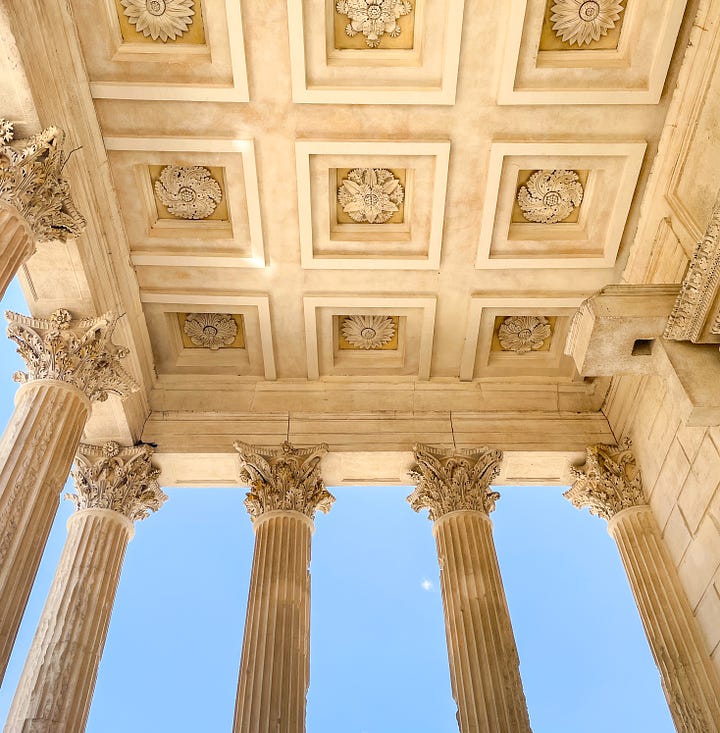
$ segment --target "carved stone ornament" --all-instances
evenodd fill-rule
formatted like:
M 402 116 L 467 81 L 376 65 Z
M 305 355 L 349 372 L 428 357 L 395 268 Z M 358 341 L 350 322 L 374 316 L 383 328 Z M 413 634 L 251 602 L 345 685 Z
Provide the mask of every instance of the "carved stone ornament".
M 66 240 L 82 235 L 86 226 L 85 219 L 77 210 L 71 198 L 69 184 L 62 174 L 67 157 L 62 153 L 66 133 L 55 127 L 49 127 L 28 140 L 13 141 L 14 136 L 12 122 L 2 119 L 0 126 L 0 199 L 14 207 L 26 219 L 38 241 Z
M 250 490 L 245 501 L 245 505 L 253 521 L 265 513 L 273 510 L 296 511 L 313 518 L 316 511 L 328 513 L 335 499 L 326 489 L 320 473 L 320 461 L 329 448 L 324 444 L 308 448 L 296 448 L 286 441 L 278 448 L 259 447 L 237 441 L 233 444 L 240 456 L 240 480 L 249 484 Z
M 396 328 L 394 320 L 390 317 L 386 316 L 362 315 L 352 315 L 344 318 L 342 325 L 342 335 L 347 342 L 358 349 L 373 350 L 380 349 L 394 338 Z
M 119 318 L 111 312 L 99 317 L 74 320 L 66 309 L 58 309 L 48 319 L 28 317 L 9 311 L 5 314 L 8 321 L 7 336 L 17 344 L 17 351 L 26 363 L 27 372 L 17 372 L 12 376 L 16 382 L 25 383 L 33 380 L 46 379 L 63 381 L 81 390 L 92 401 L 105 401 L 111 392 L 123 398 L 140 388 L 119 362 L 129 354 L 128 349 L 113 344 L 111 338 Z
M 71 475 L 75 484 L 76 494 L 66 494 L 65 498 L 73 502 L 77 510 L 90 509 L 106 509 L 119 512 L 132 521 L 143 520 L 152 512 L 156 512 L 168 498 L 160 488 L 157 480 L 161 470 L 151 465 L 152 447 L 145 445 L 123 448 L 113 441 L 101 446 L 80 444 Z
M 541 170 L 532 174 L 518 192 L 517 199 L 525 219 L 535 223 L 552 224 L 564 221 L 582 201 L 584 191 L 577 172 L 569 170 Z
M 231 314 L 209 313 L 192 313 L 187 316 L 184 325 L 184 331 L 194 345 L 203 347 L 213 350 L 218 350 L 224 346 L 229 346 L 233 344 L 238 334 L 238 328 L 237 323 Z
M 580 46 L 597 41 L 614 27 L 624 9 L 622 3 L 618 0 L 556 0 L 551 9 L 552 14 L 550 19 L 553 24 L 553 29 L 558 37 L 563 41 Z
M 570 467 L 575 480 L 570 489 L 563 494 L 577 508 L 589 507 L 590 513 L 609 520 L 616 514 L 625 509 L 646 504 L 640 473 L 631 450 L 631 440 L 626 438 L 619 444 L 600 444 L 587 447 L 585 463 L 580 468 Z
M 505 318 L 498 331 L 498 336 L 501 347 L 505 350 L 520 353 L 525 353 L 543 348 L 545 342 L 551 335 L 551 327 L 547 317 L 531 315 L 529 316 L 512 316 Z
M 711 217 L 703 238 L 697 245 L 666 327 L 664 337 L 668 339 L 698 341 L 700 337 L 720 286 L 720 191 L 715 202 Z M 720 335 L 720 323 L 714 322 L 710 332 Z
M 182 219 L 195 220 L 206 218 L 212 214 L 222 199 L 222 191 L 220 185 L 212 176 L 209 170 L 201 166 L 184 167 L 180 166 L 167 166 L 161 171 L 159 180 L 155 182 L 155 190 L 159 199 L 172 215 Z
M 404 198 L 404 190 L 399 180 L 387 169 L 364 168 L 351 170 L 338 189 L 338 201 L 344 211 L 350 218 L 359 223 L 381 224 L 388 222 L 397 211 Z
M 377 48 L 380 44 L 382 36 L 386 34 L 393 38 L 398 37 L 401 32 L 401 28 L 397 20 L 402 16 L 408 15 L 412 10 L 412 4 L 406 0 L 339 0 L 336 5 L 337 12 L 342 15 L 346 15 L 350 21 L 344 30 L 349 37 L 353 37 L 360 33 L 364 35 L 368 47 Z
M 194 0 L 120 0 L 125 9 L 124 13 L 130 24 L 134 25 L 137 31 L 147 37 L 164 42 L 182 36 L 193 22 L 194 8 Z
M 416 463 L 411 467 L 409 474 L 418 485 L 407 499 L 414 511 L 429 508 L 429 519 L 433 521 L 450 512 L 461 510 L 475 510 L 488 514 L 493 511 L 500 494 L 490 489 L 490 485 L 499 473 L 502 459 L 501 451 L 485 447 L 469 450 L 452 450 L 417 444 L 414 449 Z

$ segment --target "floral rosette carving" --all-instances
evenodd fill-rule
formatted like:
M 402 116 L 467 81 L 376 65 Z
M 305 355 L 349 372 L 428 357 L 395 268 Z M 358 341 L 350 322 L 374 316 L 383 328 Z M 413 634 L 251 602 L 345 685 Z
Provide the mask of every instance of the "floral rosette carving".
M 552 28 L 562 41 L 580 46 L 597 41 L 614 27 L 624 9 L 622 3 L 618 0 L 556 0 L 551 9 L 552 14 L 550 19 L 553 24 Z
M 146 37 L 164 42 L 175 39 L 185 34 L 193 21 L 194 9 L 194 0 L 120 0 L 124 8 L 124 13 L 130 24 L 134 25 L 137 32 L 141 33 Z
M 338 201 L 344 211 L 350 218 L 359 223 L 383 224 L 390 220 L 404 200 L 404 190 L 399 180 L 387 169 L 364 168 L 351 170 L 338 189 Z
M 394 38 L 400 36 L 401 28 L 397 19 L 412 12 L 412 4 L 406 0 L 339 0 L 336 5 L 336 9 L 339 14 L 347 16 L 350 22 L 345 29 L 346 36 L 353 37 L 362 32 L 368 47 L 377 49 L 384 34 Z
M 396 329 L 394 320 L 387 316 L 363 315 L 352 315 L 344 318 L 341 330 L 344 339 L 353 346 L 359 349 L 371 350 L 380 349 L 394 338 Z
M 80 236 L 87 226 L 84 217 L 78 212 L 71 197 L 69 182 L 61 175 L 67 159 L 63 151 L 65 133 L 57 127 L 50 127 L 29 139 L 14 141 L 13 123 L 0 119 L 0 199 L 13 206 L 28 221 L 37 241 L 65 240 Z
M 212 176 L 209 170 L 201 166 L 194 166 L 186 167 L 173 165 L 165 167 L 161 172 L 159 178 L 155 183 L 155 191 L 158 198 L 171 214 L 179 218 L 191 220 L 205 219 L 212 214 L 222 199 L 222 191 L 220 185 Z
M 525 185 L 520 188 L 517 199 L 525 219 L 534 223 L 552 224 L 564 221 L 582 201 L 583 195 L 583 188 L 576 171 L 562 170 L 542 170 L 532 174 Z
M 217 350 L 223 347 L 232 345 L 237 337 L 238 331 L 237 323 L 231 314 L 209 313 L 190 313 L 187 317 L 184 324 L 184 331 L 194 345 L 207 348 L 211 350 Z
M 498 331 L 498 337 L 501 347 L 505 350 L 520 353 L 525 353 L 543 348 L 546 340 L 551 337 L 551 327 L 547 317 L 534 316 L 512 316 L 505 318 Z
M 123 398 L 140 388 L 119 362 L 129 354 L 129 349 L 112 344 L 112 337 L 118 318 L 114 313 L 108 313 L 99 317 L 74 320 L 68 310 L 60 309 L 53 313 L 49 319 L 27 317 L 9 311 L 5 314 L 8 321 L 7 336 L 17 344 L 17 351 L 26 363 L 27 372 L 16 372 L 12 378 L 21 384 L 34 380 L 46 379 L 63 381 L 74 386 L 86 394 L 91 401 L 105 401 L 111 392 Z

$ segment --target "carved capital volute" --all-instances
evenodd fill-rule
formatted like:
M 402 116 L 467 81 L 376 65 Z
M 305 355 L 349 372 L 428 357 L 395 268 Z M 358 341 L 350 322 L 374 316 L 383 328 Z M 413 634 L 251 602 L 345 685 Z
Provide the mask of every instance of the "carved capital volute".
M 499 493 L 491 490 L 490 485 L 499 473 L 502 459 L 501 451 L 485 447 L 469 450 L 452 450 L 417 444 L 414 449 L 416 463 L 408 471 L 418 485 L 407 499 L 414 511 L 429 508 L 429 519 L 433 521 L 450 512 L 461 510 L 475 510 L 488 514 L 494 510 L 496 501 L 500 498 Z
M 147 445 L 123 447 L 114 442 L 109 442 L 102 446 L 80 444 L 71 473 L 77 494 L 65 494 L 66 498 L 72 501 L 78 510 L 89 509 L 103 509 L 116 511 L 133 522 L 147 518 L 151 512 L 157 511 L 167 499 L 157 480 L 161 471 L 151 464 L 153 450 Z
M 630 448 L 632 443 L 628 437 L 619 444 L 600 444 L 587 447 L 585 463 L 578 468 L 571 467 L 572 474 L 575 478 L 573 485 L 563 495 L 577 508 L 588 507 L 591 514 L 609 519 L 622 510 L 646 504 L 640 472 Z
M 13 141 L 14 135 L 12 123 L 0 118 L 0 199 L 15 208 L 28 223 L 38 241 L 65 240 L 82 235 L 87 222 L 77 210 L 70 195 L 69 183 L 63 176 L 63 168 L 67 159 L 63 150 L 66 133 L 55 127 L 50 127 L 29 139 Z
M 233 444 L 240 456 L 240 480 L 251 487 L 244 503 L 253 521 L 267 512 L 275 510 L 296 511 L 313 518 L 316 511 L 328 513 L 335 499 L 326 489 L 320 473 L 320 461 L 329 448 L 324 444 L 307 448 L 296 448 L 286 441 L 278 448 L 260 447 L 237 441 Z
M 61 309 L 54 312 L 49 319 L 27 317 L 9 311 L 5 313 L 8 323 L 7 335 L 17 344 L 17 351 L 24 360 L 28 371 L 15 373 L 12 378 L 19 383 L 42 379 L 51 379 L 65 382 L 79 389 L 92 401 L 105 401 L 111 392 L 123 398 L 140 388 L 119 362 L 129 354 L 128 349 L 112 344 L 112 337 L 118 318 L 112 312 L 99 317 L 74 320 L 67 310 Z

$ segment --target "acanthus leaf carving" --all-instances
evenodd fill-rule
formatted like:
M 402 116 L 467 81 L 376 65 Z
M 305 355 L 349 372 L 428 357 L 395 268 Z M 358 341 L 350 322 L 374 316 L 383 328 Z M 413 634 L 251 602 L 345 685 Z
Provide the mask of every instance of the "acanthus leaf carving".
M 190 220 L 197 220 L 204 219 L 213 214 L 217 206 L 222 200 L 222 189 L 207 168 L 200 166 L 181 166 L 171 165 L 163 168 L 155 185 L 155 191 L 158 198 L 171 214 L 179 218 Z
M 238 326 L 232 314 L 208 313 L 189 313 L 184 324 L 184 331 L 194 345 L 207 348 L 214 351 L 233 344 L 238 334 Z
M 568 218 L 575 208 L 581 205 L 584 191 L 577 172 L 569 170 L 541 170 L 533 173 L 519 190 L 517 196 L 518 203 L 525 219 L 533 223 L 552 224 L 561 222 Z
M 105 401 L 111 392 L 123 398 L 140 388 L 119 362 L 129 354 L 128 349 L 112 343 L 112 337 L 117 321 L 117 315 L 108 312 L 104 316 L 74 320 L 67 309 L 57 309 L 49 319 L 28 317 L 9 311 L 5 314 L 8 321 L 7 336 L 17 344 L 17 352 L 26 363 L 27 372 L 16 372 L 12 378 L 21 384 L 34 380 L 47 379 L 63 381 L 79 389 L 92 401 Z
M 338 0 L 336 7 L 338 13 L 346 16 L 350 22 L 345 28 L 346 36 L 353 37 L 362 32 L 369 48 L 377 48 L 380 44 L 382 37 L 386 34 L 393 38 L 398 37 L 402 31 L 397 19 L 412 12 L 412 4 L 407 0 Z
M 520 353 L 525 353 L 543 348 L 546 340 L 551 337 L 551 327 L 548 319 L 542 316 L 508 316 L 499 327 L 498 336 L 501 347 L 505 350 Z
M 338 201 L 345 213 L 354 221 L 359 223 L 382 224 L 388 222 L 398 210 L 404 199 L 404 189 L 400 182 L 390 170 L 377 168 L 358 168 L 350 171 L 338 189 Z
M 500 494 L 489 487 L 499 473 L 502 459 L 502 451 L 485 447 L 466 450 L 460 449 L 452 450 L 418 444 L 414 447 L 415 463 L 408 472 L 417 485 L 407 499 L 414 511 L 429 508 L 429 519 L 433 521 L 450 512 L 461 510 L 474 510 L 488 514 L 493 511 Z
M 240 480 L 251 486 L 244 503 L 253 521 L 272 510 L 295 511 L 313 518 L 316 511 L 328 513 L 335 499 L 326 489 L 320 473 L 320 461 L 329 448 L 324 444 L 306 448 L 296 448 L 286 441 L 278 448 L 260 447 L 238 441 L 233 444 L 240 456 Z

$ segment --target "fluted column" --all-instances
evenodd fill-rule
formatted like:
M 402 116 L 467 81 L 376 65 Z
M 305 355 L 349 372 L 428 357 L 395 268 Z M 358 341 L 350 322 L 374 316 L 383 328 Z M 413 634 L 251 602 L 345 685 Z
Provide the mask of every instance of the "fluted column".
M 4 674 L 24 610 L 59 502 L 59 493 L 66 479 L 93 401 L 106 399 L 108 392 L 124 395 L 136 388 L 132 380 L 119 365 L 119 359 L 128 353 L 111 343 L 111 336 L 117 320 L 113 315 L 72 322 L 69 312 L 61 310 L 54 313 L 50 319 L 33 319 L 8 312 L 8 334 L 18 345 L 18 351 L 26 362 L 28 373 L 17 373 L 14 378 L 22 384 L 16 396 L 16 406 L 8 426 L 0 440 L 0 681 Z
M 707 651 L 689 603 L 652 511 L 645 499 L 640 474 L 630 447 L 631 442 L 627 439 L 619 445 L 601 444 L 587 448 L 586 463 L 579 469 L 573 469 L 576 480 L 565 496 L 578 508 L 589 507 L 591 513 L 608 520 L 608 531 L 617 543 L 653 656 L 660 672 L 663 689 L 677 730 L 682 733 L 706 733 L 720 730 L 720 679 Z
M 134 533 L 133 522 L 147 517 L 151 511 L 157 511 L 166 499 L 157 482 L 159 471 L 151 465 L 152 450 L 147 446 L 122 448 L 114 442 L 101 446 L 80 445 L 73 474 L 77 494 L 65 495 L 74 502 L 78 511 L 68 519 L 68 537 L 20 679 L 5 727 L 4 733 L 84 733 L 98 668 L 103 649 L 126 548 Z
M 70 196 L 68 183 L 61 173 L 67 159 L 63 152 L 64 132 L 52 126 L 30 139 L 13 142 L 13 124 L 0 118 L 0 298 L 4 294 L 7 287 L 23 263 L 34 253 L 37 241 L 66 240 L 80 235 L 85 230 L 85 220 L 77 211 Z
M 309 683 L 310 581 L 309 569 L 314 515 L 316 511 L 328 512 L 334 499 L 325 488 L 320 473 L 320 461 L 328 447 L 324 445 L 297 450 L 287 442 L 279 449 L 261 448 L 238 442 L 234 444 L 240 455 L 241 479 L 252 487 L 245 502 L 255 530 L 255 544 L 239 677 L 233 733 L 305 733 L 306 699 Z
M 490 514 L 500 496 L 489 487 L 499 471 L 502 453 L 488 448 L 454 452 L 418 444 L 415 448 L 416 462 L 410 472 L 418 485 L 407 501 L 416 512 L 428 507 L 437 546 L 452 690 L 458 708 L 457 719 L 461 733 L 527 733 L 531 728 L 519 670 L 519 660 L 495 550 Z

